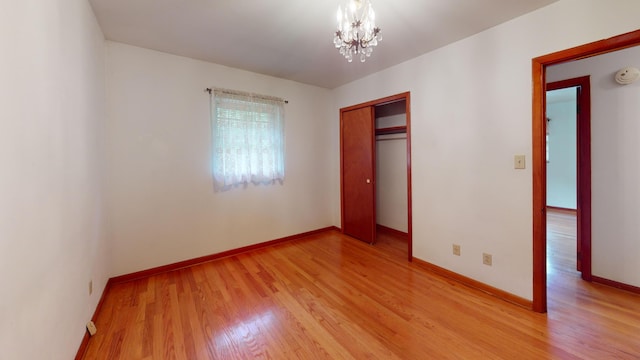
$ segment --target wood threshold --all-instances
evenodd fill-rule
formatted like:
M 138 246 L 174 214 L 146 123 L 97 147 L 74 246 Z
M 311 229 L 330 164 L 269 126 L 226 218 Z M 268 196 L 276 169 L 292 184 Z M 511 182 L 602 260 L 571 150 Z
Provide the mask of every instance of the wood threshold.
M 408 232 L 405 232 L 388 227 L 383 225 L 378 224 L 376 225 L 377 229 L 376 228 L 377 232 L 387 234 L 398 238 L 402 240 L 407 241 L 409 236 Z
M 466 286 L 483 292 L 505 301 L 522 307 L 531 310 L 533 305 L 532 301 L 522 298 L 518 296 L 470 278 L 422 260 L 414 257 L 412 262 L 420 267 L 425 269 L 438 275 L 452 280 Z
M 640 287 L 638 287 L 631 285 L 615 281 L 592 275 L 592 282 L 593 282 L 605 285 L 612 287 L 630 292 L 636 294 L 640 294 Z
M 314 230 L 281 238 L 255 244 L 200 257 L 169 264 L 111 278 L 112 284 L 118 284 L 131 281 L 185 268 L 223 258 L 263 248 L 290 241 L 301 239 L 313 235 L 333 230 L 342 231 L 334 226 L 330 226 L 323 228 Z

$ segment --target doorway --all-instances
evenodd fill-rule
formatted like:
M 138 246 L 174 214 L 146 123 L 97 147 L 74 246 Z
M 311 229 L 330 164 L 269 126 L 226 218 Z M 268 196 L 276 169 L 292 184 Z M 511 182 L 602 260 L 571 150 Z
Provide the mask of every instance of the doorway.
M 402 161 L 407 165 L 400 168 L 406 175 L 401 181 L 405 184 L 398 184 L 397 178 L 387 176 L 380 179 L 384 183 L 394 182 L 395 186 L 403 186 L 402 196 L 406 197 L 402 204 L 406 207 L 406 235 L 408 261 L 412 260 L 411 182 L 410 131 L 410 92 L 399 94 L 340 109 L 341 169 L 341 220 L 343 233 L 372 244 L 376 241 L 377 228 L 392 230 L 387 226 L 378 226 L 378 218 L 376 208 L 378 191 L 376 189 L 378 181 L 376 150 L 376 135 L 381 136 L 394 135 L 396 139 L 402 133 L 405 156 Z M 405 124 L 393 123 L 401 113 Z M 401 228 L 397 233 L 405 233 Z M 380 214 L 388 219 L 388 215 Z
M 591 281 L 591 113 L 591 98 L 590 76 L 584 76 L 550 83 L 546 85 L 546 129 L 545 144 L 547 156 L 545 165 L 547 176 L 547 207 L 572 208 L 576 210 L 576 235 L 575 250 L 576 270 L 581 272 L 582 280 Z M 554 159 L 554 146 L 558 151 Z M 558 101 L 548 102 L 555 97 Z M 550 143 L 555 138 L 557 143 Z
M 629 33 L 536 58 L 532 60 L 533 97 L 532 104 L 532 141 L 533 211 L 533 310 L 537 312 L 547 312 L 547 303 L 546 232 L 547 227 L 546 220 L 546 198 L 547 194 L 546 165 L 546 99 L 545 95 L 546 75 L 546 68 L 552 65 L 580 59 L 627 48 L 640 44 L 640 30 Z M 583 263 L 583 272 L 585 266 L 590 264 Z

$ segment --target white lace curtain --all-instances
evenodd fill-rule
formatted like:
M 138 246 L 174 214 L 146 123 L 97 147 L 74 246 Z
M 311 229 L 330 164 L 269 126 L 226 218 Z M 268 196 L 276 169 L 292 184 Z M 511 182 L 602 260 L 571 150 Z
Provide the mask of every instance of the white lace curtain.
M 284 181 L 284 103 L 282 99 L 221 89 L 216 89 L 212 92 L 211 113 L 213 148 L 212 160 L 214 185 L 216 190 L 223 191 L 239 185 L 258 184 L 269 184 Z

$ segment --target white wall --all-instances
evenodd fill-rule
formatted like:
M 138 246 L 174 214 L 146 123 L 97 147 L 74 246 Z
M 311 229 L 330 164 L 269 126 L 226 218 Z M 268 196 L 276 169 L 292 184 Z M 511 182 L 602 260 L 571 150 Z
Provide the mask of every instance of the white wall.
M 614 75 L 617 70 L 627 66 L 640 67 L 640 46 L 579 61 L 554 66 L 547 69 L 547 78 L 549 82 L 581 76 L 591 75 L 591 109 L 592 217 L 592 275 L 640 287 L 640 221 L 640 159 L 640 81 L 623 87 L 614 82 Z
M 341 87 L 334 90 L 334 115 L 339 108 L 411 90 L 413 231 L 413 256 L 528 299 L 532 299 L 532 178 L 530 169 L 513 170 L 514 154 L 526 154 L 528 165 L 531 160 L 531 58 L 634 30 L 640 26 L 637 15 L 640 5 L 636 0 L 563 0 L 463 40 Z M 334 165 L 333 194 L 339 194 L 339 167 Z M 493 267 L 482 265 L 482 252 L 493 253 Z M 451 243 L 461 244 L 462 256 L 452 256 Z M 624 12 L 610 10 L 614 8 L 636 9 Z M 339 150 L 333 156 L 339 159 Z
M 331 133 L 327 125 L 331 118 L 329 113 L 330 91 L 320 88 L 113 42 L 107 42 L 108 101 L 107 158 L 110 228 L 110 237 L 114 250 L 113 275 L 120 275 L 313 230 L 332 225 L 329 166 Z M 285 107 L 286 175 L 284 185 L 254 186 L 215 193 L 213 189 L 210 168 L 210 145 L 209 95 L 203 90 L 207 87 L 221 87 L 278 96 L 290 101 Z
M 406 134 L 396 134 L 376 136 L 376 223 L 403 232 L 408 232 L 407 182 Z M 406 114 L 401 114 L 376 118 L 376 127 L 406 126 Z
M 0 168 L 0 282 L 2 289 L 0 300 L 0 359 L 73 359 L 85 332 L 85 324 L 91 317 L 107 280 L 109 251 L 106 241 L 102 197 L 102 144 L 104 113 L 104 38 L 86 0 L 23 0 L 0 2 Z M 88 282 L 93 279 L 93 295 L 89 296 Z
M 557 92 L 570 92 L 568 99 L 557 102 L 547 102 L 547 117 L 551 119 L 547 126 L 549 133 L 548 137 L 549 155 L 550 160 L 547 164 L 547 205 L 567 209 L 576 209 L 577 187 L 577 149 L 576 138 L 577 134 L 576 123 L 576 108 L 577 104 L 575 88 L 553 90 Z

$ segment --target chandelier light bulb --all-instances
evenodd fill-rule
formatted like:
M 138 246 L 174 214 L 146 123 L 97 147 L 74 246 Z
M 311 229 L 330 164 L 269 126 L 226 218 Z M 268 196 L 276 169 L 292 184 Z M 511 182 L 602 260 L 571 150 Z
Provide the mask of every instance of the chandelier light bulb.
M 355 13 L 357 9 L 360 5 L 360 2 L 356 0 L 352 0 L 354 1 L 350 1 L 349 5 L 349 9 L 350 9 L 352 15 L 355 14 Z
M 360 61 L 363 62 L 370 56 L 375 46 L 382 40 L 381 31 L 375 24 L 375 13 L 369 0 L 349 0 L 345 6 L 345 13 L 339 5 L 337 15 L 337 29 L 333 41 L 335 46 L 348 62 L 352 62 L 354 56 L 360 55 Z

